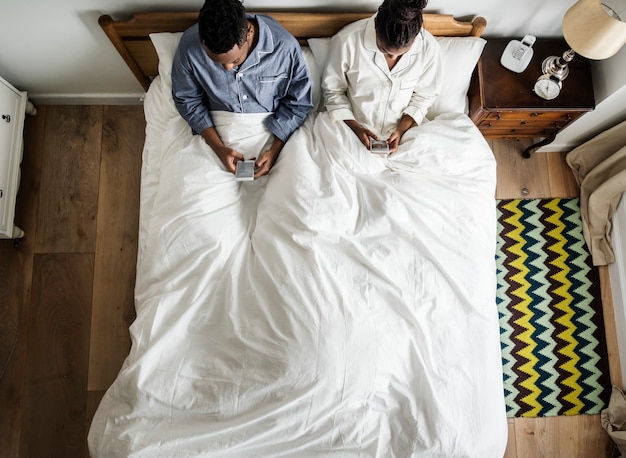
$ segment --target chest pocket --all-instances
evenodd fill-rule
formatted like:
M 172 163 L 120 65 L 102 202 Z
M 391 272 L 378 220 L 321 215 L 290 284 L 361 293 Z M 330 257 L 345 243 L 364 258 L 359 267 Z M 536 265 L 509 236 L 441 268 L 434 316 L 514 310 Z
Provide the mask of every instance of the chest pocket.
M 277 99 L 285 96 L 288 88 L 288 77 L 287 73 L 281 73 L 277 75 L 261 75 L 258 77 L 257 92 L 258 100 L 264 105 L 269 106 L 276 105 Z M 275 106 L 272 107 L 274 110 Z
M 408 90 L 413 90 L 417 84 L 418 80 L 408 80 L 410 81 L 405 81 L 401 82 L 400 89 L 401 91 Z

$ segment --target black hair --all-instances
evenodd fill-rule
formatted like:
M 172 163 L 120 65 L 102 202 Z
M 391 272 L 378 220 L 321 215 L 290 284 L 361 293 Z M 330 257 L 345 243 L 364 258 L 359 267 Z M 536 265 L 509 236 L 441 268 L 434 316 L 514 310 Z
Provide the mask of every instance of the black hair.
M 401 48 L 406 46 L 411 43 L 420 32 L 423 24 L 422 11 L 426 6 L 428 0 L 384 0 L 380 6 L 377 14 L 375 18 L 376 32 L 378 37 L 382 39 L 389 46 L 395 48 Z
M 198 20 L 200 41 L 210 51 L 215 54 L 222 54 L 231 50 L 235 45 L 242 46 L 245 41 L 248 29 L 248 24 L 245 9 L 241 0 L 206 0 L 200 11 Z

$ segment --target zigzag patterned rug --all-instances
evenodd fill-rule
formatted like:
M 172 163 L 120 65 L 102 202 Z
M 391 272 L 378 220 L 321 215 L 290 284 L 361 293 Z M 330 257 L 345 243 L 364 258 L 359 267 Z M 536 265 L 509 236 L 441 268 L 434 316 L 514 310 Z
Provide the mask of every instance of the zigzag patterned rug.
M 579 204 L 579 199 L 527 199 L 498 201 L 498 239 L 496 259 L 498 270 L 497 300 L 500 319 L 507 417 L 530 417 L 587 414 L 598 414 L 608 403 L 611 387 L 609 376 L 598 272 L 592 265 L 591 258 L 583 238 Z

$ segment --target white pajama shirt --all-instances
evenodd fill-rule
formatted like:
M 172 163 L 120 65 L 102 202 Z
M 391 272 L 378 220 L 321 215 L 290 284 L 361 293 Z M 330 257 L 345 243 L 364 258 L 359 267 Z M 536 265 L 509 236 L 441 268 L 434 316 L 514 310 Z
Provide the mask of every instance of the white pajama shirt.
M 433 36 L 423 28 L 414 41 L 409 51 L 401 57 L 390 71 L 383 53 L 377 48 L 374 20 L 373 16 L 346 26 L 332 38 L 322 85 L 325 106 L 332 120 L 341 121 L 353 119 L 385 138 L 393 132 L 404 114 L 411 116 L 418 125 L 422 122 L 429 108 L 441 91 L 441 59 L 439 45 Z

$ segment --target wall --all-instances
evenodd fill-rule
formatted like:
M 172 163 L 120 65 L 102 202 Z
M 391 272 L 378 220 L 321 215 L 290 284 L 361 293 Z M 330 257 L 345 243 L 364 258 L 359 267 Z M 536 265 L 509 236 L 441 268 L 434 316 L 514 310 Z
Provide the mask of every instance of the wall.
M 143 91 L 97 24 L 100 14 L 108 14 L 117 19 L 128 19 L 134 11 L 194 11 L 199 9 L 203 0 L 65 0 L 61 1 L 39 0 L 0 0 L 0 75 L 22 90 L 28 91 L 31 98 L 38 102 L 54 103 L 68 98 L 79 103 L 82 98 L 86 104 L 99 97 L 137 100 Z M 478 12 L 488 20 L 486 36 L 509 36 L 520 37 L 527 33 L 543 36 L 560 36 L 560 17 L 575 0 L 528 0 L 524 1 L 478 0 L 470 2 L 463 0 L 431 0 L 427 11 L 453 14 L 466 20 Z M 293 5 L 304 11 L 375 11 L 380 0 L 245 0 L 248 9 L 269 10 L 294 9 Z
M 626 120 L 626 70 L 626 45 L 614 56 L 605 60 L 592 62 L 592 74 L 596 104 L 596 108 L 593 112 L 587 113 L 558 134 L 553 143 L 537 151 L 568 151 L 590 139 L 599 133 L 620 122 Z M 567 84 L 567 78 L 562 84 Z
M 28 91 L 30 98 L 37 103 L 67 104 L 114 103 L 141 103 L 142 89 L 99 27 L 97 21 L 99 15 L 108 14 L 117 19 L 129 19 L 135 11 L 197 11 L 204 0 L 65 0 L 58 2 L 47 0 L 0 0 L 0 75 L 22 90 Z M 430 0 L 427 12 L 452 14 L 461 19 L 470 19 L 477 13 L 485 17 L 488 23 L 484 37 L 506 36 L 518 38 L 528 33 L 541 37 L 561 36 L 561 20 L 564 13 L 576 0 L 509 0 L 505 2 L 501 0 Z M 551 147 L 558 150 L 571 148 L 608 126 L 626 118 L 626 72 L 619 70 L 626 67 L 626 48 L 616 57 L 594 64 L 594 72 L 597 109 L 581 118 L 559 135 Z M 252 10 L 293 10 L 296 3 L 301 11 L 374 11 L 381 0 L 246 0 L 245 5 Z

